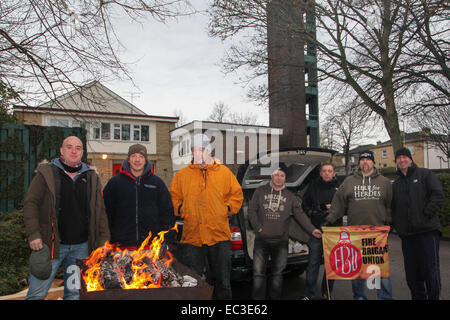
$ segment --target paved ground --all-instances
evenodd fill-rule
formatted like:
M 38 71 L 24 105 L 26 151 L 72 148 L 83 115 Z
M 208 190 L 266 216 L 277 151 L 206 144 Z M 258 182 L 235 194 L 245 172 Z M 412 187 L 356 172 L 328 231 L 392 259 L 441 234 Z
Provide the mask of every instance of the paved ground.
M 393 297 L 397 300 L 410 300 L 410 292 L 407 286 L 404 274 L 403 257 L 401 250 L 401 241 L 397 235 L 390 235 L 389 239 L 391 274 L 391 278 L 393 286 Z M 450 241 L 443 239 L 440 243 L 440 264 L 442 288 L 441 295 L 441 299 L 446 300 L 450 300 Z M 292 273 L 285 275 L 284 279 L 283 298 L 288 300 L 297 299 L 303 295 L 305 280 L 305 273 L 300 275 Z M 335 281 L 333 296 L 335 300 L 352 300 L 352 295 L 351 282 L 344 280 Z M 233 283 L 233 299 L 250 299 L 251 283 Z M 376 290 L 368 290 L 369 299 L 376 299 Z M 320 293 L 319 282 L 316 289 L 316 294 Z M 323 265 L 320 272 L 320 278 L 323 274 Z

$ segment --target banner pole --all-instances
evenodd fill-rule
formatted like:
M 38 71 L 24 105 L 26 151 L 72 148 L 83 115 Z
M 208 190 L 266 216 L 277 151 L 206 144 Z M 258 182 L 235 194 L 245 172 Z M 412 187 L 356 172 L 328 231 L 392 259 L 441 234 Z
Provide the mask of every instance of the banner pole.
M 326 275 L 326 271 L 324 268 L 326 282 L 327 286 L 327 290 L 328 300 L 331 300 L 331 298 L 329 286 L 329 281 Z

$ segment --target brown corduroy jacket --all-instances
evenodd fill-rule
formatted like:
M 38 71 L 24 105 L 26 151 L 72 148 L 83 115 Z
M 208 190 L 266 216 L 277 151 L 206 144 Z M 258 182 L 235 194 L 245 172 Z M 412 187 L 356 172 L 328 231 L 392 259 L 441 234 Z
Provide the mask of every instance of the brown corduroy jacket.
M 41 238 L 43 242 L 51 249 L 52 258 L 59 258 L 59 246 L 60 238 L 58 230 L 58 222 L 56 212 L 56 194 L 55 179 L 51 163 L 38 165 L 37 172 L 30 185 L 24 203 L 24 220 L 25 228 L 29 241 Z M 93 170 L 89 169 L 88 174 L 91 185 L 90 190 L 90 201 L 89 205 L 90 211 L 88 241 L 90 250 L 103 246 L 110 238 L 110 234 L 102 193 L 102 188 L 100 180 L 97 174 Z

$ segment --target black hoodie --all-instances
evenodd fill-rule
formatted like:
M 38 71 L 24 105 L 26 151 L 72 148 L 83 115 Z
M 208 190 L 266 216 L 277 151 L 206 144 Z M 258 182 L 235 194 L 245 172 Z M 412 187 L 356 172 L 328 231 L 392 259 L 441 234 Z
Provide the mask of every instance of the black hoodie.
M 166 186 L 162 180 L 151 172 L 152 165 L 147 161 L 143 174 L 136 178 L 131 172 L 129 165 L 128 160 L 124 160 L 120 173 L 109 180 L 103 191 L 104 198 L 111 234 L 111 242 L 120 244 L 122 246 L 128 246 L 135 247 L 140 245 L 151 232 L 154 237 L 161 231 L 169 230 L 175 224 L 175 218 L 170 194 Z M 171 233 L 166 235 L 166 239 L 170 241 L 175 237 L 172 231 Z

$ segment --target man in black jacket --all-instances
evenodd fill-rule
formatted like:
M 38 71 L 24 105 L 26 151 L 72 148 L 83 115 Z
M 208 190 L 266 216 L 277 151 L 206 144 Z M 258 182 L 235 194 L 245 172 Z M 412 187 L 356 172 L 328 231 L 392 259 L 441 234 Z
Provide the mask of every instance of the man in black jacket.
M 395 154 L 395 159 L 398 169 L 397 173 L 399 176 L 393 184 L 393 190 L 392 211 L 393 225 L 402 240 L 402 247 L 407 284 L 411 291 L 412 299 L 421 299 L 439 300 L 441 285 L 439 262 L 439 245 L 440 231 L 439 210 L 445 199 L 444 193 L 441 184 L 433 172 L 424 168 L 418 168 L 414 161 L 408 148 L 399 148 Z
M 152 165 L 147 159 L 147 151 L 144 145 L 138 144 L 130 146 L 127 159 L 123 161 L 122 167 L 120 173 L 109 180 L 103 191 L 105 203 L 111 234 L 111 242 L 132 250 L 138 247 L 148 236 L 150 231 L 153 238 L 161 231 L 169 230 L 175 224 L 175 218 L 170 194 L 164 182 L 152 172 Z M 165 239 L 169 242 L 175 238 L 174 230 L 165 235 Z
M 336 177 L 336 173 L 334 167 L 331 163 L 323 163 L 320 169 L 320 176 L 310 184 L 303 197 L 302 208 L 310 218 L 312 223 L 315 227 L 320 229 L 323 224 L 334 195 L 339 185 Z M 314 296 L 317 279 L 321 263 L 323 263 L 323 249 L 322 240 L 311 236 L 308 242 L 309 252 L 309 260 L 306 272 L 306 281 L 305 292 L 303 300 L 310 300 Z M 329 291 L 327 288 L 326 277 L 324 273 L 321 288 L 321 293 L 323 298 L 328 298 L 328 291 L 331 294 L 334 282 L 333 280 L 329 280 Z M 335 224 L 338 225 L 342 224 L 342 218 Z

